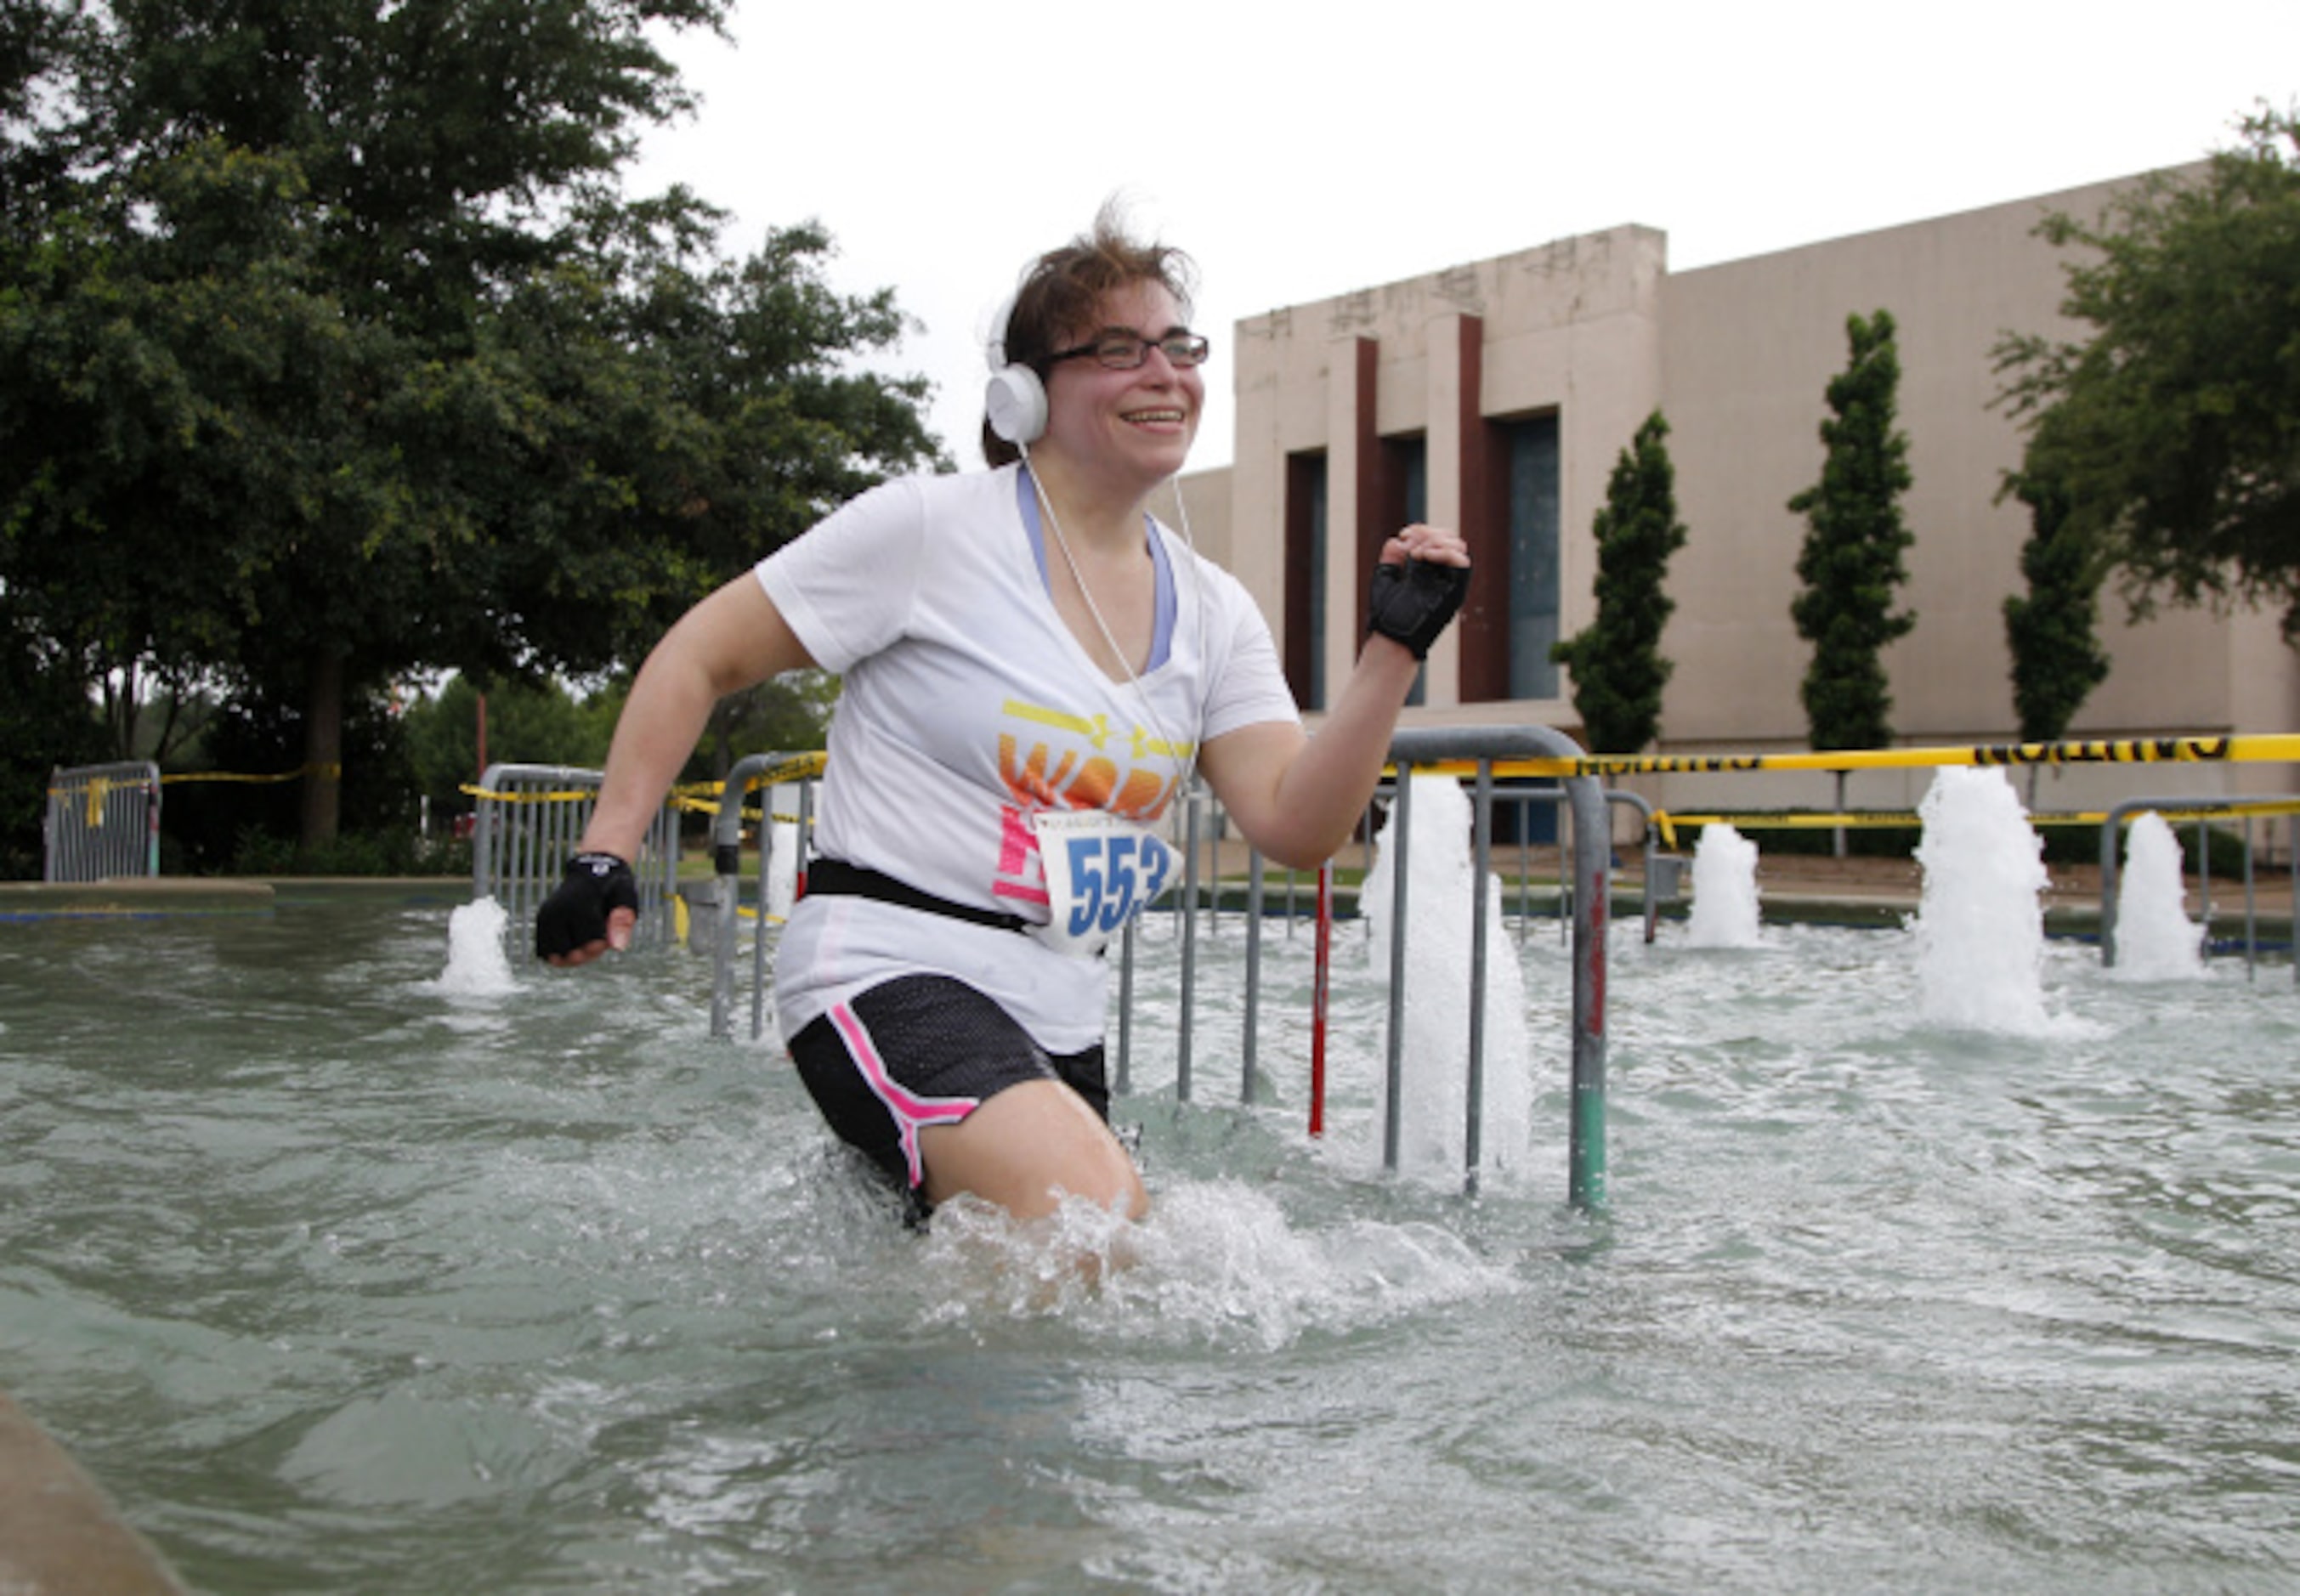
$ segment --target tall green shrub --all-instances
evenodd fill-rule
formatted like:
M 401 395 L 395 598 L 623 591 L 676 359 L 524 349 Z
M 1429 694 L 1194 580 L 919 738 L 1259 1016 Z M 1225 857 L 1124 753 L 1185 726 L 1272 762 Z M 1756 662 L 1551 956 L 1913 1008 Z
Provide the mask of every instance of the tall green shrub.
M 1828 386 L 1825 395 L 1832 415 L 1819 428 L 1826 452 L 1821 479 L 1788 503 L 1809 525 L 1796 569 L 1804 586 L 1790 606 L 1796 630 L 1814 649 L 1800 690 L 1813 749 L 1832 750 L 1879 747 L 1889 742 L 1891 699 L 1880 651 L 1913 628 L 1914 612 L 1894 611 L 1896 588 L 1905 578 L 1903 554 L 1914 540 L 1904 523 L 1898 500 L 1912 483 L 1905 436 L 1895 428 L 1899 371 L 1893 317 L 1881 308 L 1871 318 L 1848 317 L 1848 365 Z
M 1687 540 L 1687 528 L 1677 520 L 1672 465 L 1664 442 L 1670 428 L 1657 409 L 1621 452 L 1610 476 L 1606 503 L 1594 518 L 1593 531 L 1598 548 L 1595 617 L 1588 627 L 1552 646 L 1552 658 L 1571 672 L 1571 697 L 1593 752 L 1635 753 L 1656 737 L 1663 691 L 1674 665 L 1659 652 L 1662 635 L 1675 605 L 1664 589 L 1668 561 Z
M 2042 742 L 2061 739 L 2088 695 L 2109 675 L 2110 662 L 2096 632 L 2101 574 L 2089 541 L 2071 520 L 2068 494 L 2056 481 L 2032 474 L 2009 476 L 2005 490 L 2029 507 L 2032 524 L 2020 559 L 2027 593 L 2007 595 L 2004 606 L 2014 705 L 2022 740 Z

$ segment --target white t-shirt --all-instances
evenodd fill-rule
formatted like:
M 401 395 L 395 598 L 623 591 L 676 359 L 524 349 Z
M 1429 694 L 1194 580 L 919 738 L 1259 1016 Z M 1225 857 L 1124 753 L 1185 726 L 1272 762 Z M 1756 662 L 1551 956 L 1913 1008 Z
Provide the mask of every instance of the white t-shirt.
M 1187 769 L 1195 744 L 1257 722 L 1299 722 L 1263 618 L 1236 578 L 1191 553 L 1166 527 L 1151 524 L 1178 576 L 1175 623 L 1167 656 L 1136 682 L 1105 677 L 1054 609 L 1018 501 L 1016 467 L 986 472 L 904 478 L 862 495 L 758 565 L 757 579 L 817 663 L 846 678 L 830 727 L 814 848 L 954 902 L 1046 921 L 1048 904 L 1030 810 L 1101 808 L 1146 821 L 1160 816 Z M 947 973 L 991 996 L 1052 1052 L 1073 1052 L 1102 1039 L 1106 1009 L 1104 960 L 1063 956 L 1027 936 L 845 894 L 804 898 L 783 933 L 775 971 L 778 1015 L 786 1038 L 831 1005 L 896 974 Z

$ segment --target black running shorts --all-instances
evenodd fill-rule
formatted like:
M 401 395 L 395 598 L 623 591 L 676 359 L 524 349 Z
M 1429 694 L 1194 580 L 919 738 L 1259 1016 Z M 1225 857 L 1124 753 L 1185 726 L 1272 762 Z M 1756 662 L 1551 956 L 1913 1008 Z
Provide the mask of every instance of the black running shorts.
M 1071 1086 L 1107 1122 L 1108 1101 L 1104 1047 L 1100 1043 L 1075 1054 L 1051 1057 L 996 1003 L 972 987 L 946 976 L 912 976 L 887 980 L 816 1018 L 792 1037 L 789 1049 L 804 1083 L 835 1134 L 866 1155 L 903 1190 L 917 1194 L 924 1180 L 918 1132 L 926 1126 L 959 1123 L 1000 1089 L 1029 1080 L 1058 1079 Z

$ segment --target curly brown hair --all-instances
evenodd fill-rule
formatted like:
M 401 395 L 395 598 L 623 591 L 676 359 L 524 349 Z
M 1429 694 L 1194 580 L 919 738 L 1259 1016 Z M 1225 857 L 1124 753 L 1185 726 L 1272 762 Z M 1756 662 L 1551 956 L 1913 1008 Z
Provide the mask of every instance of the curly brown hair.
M 1155 242 L 1138 242 L 1129 234 L 1121 207 L 1114 198 L 1104 202 L 1090 230 L 1033 262 L 1011 302 L 1003 332 L 1003 363 L 1025 365 L 1046 380 L 1050 356 L 1062 347 L 1096 330 L 1091 324 L 1101 302 L 1111 293 L 1138 282 L 1154 282 L 1164 287 L 1188 318 L 1196 280 L 1196 266 L 1183 251 Z M 994 468 L 1016 461 L 1021 453 L 1015 445 L 997 436 L 986 418 L 980 428 L 984 459 Z

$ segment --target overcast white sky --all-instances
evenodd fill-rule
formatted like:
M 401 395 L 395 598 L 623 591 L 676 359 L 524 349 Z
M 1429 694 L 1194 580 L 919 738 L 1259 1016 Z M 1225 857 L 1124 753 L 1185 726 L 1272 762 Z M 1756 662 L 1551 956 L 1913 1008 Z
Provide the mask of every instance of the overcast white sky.
M 930 421 L 958 463 L 976 466 L 984 329 L 1027 261 L 1083 229 L 1106 195 L 1123 195 L 1140 230 L 1187 249 L 1203 274 L 1196 323 L 1217 341 L 1193 470 L 1227 464 L 1231 455 L 1229 345 L 1236 320 L 1627 222 L 1665 230 L 1671 268 L 1688 269 L 2179 163 L 2237 142 L 2236 120 L 2261 101 L 2288 108 L 2300 99 L 2300 0 L 2195 0 L 2178 8 L 2127 0 L 1883 2 L 1436 0 L 1312 6 L 1196 0 L 1112 8 L 1076 0 L 737 0 L 732 42 L 689 35 L 670 47 L 704 103 L 699 116 L 650 135 L 629 187 L 638 193 L 683 180 L 735 216 L 724 248 L 747 254 L 771 228 L 817 218 L 838 243 L 830 281 L 849 293 L 889 287 L 923 326 L 890 363 L 938 385 Z

